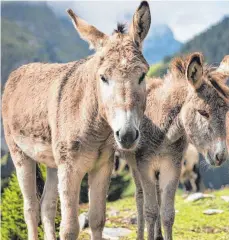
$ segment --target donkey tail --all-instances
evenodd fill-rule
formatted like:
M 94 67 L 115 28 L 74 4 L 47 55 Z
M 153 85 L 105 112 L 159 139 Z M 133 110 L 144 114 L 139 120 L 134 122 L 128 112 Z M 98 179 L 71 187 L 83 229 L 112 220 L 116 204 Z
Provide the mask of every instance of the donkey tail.
M 44 189 L 45 182 L 43 177 L 42 175 L 41 166 L 38 164 L 36 164 L 36 177 L 37 193 L 38 197 L 40 200 Z

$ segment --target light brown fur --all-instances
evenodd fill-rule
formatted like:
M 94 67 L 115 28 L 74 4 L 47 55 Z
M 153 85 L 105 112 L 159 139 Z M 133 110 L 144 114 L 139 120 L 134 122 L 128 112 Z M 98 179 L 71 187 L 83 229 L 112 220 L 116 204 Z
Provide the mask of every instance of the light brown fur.
M 80 35 L 90 43 L 97 51 L 94 55 L 80 61 L 63 64 L 52 64 L 34 63 L 23 66 L 12 72 L 6 84 L 3 96 L 2 112 L 5 135 L 16 170 L 19 182 L 23 195 L 25 220 L 28 227 L 28 239 L 37 240 L 37 228 L 39 213 L 39 205 L 36 195 L 36 178 L 35 174 L 36 162 L 44 163 L 48 167 L 46 184 L 41 203 L 41 216 L 45 231 L 45 239 L 51 240 L 55 239 L 55 227 L 54 223 L 57 197 L 57 181 L 60 198 L 62 218 L 60 229 L 60 240 L 74 240 L 78 237 L 79 227 L 77 216 L 78 212 L 79 193 L 81 180 L 85 174 L 89 172 L 90 200 L 89 220 L 92 231 L 92 239 L 101 240 L 105 219 L 105 206 L 107 190 L 112 169 L 114 155 L 112 130 L 118 136 L 120 127 L 125 140 L 120 139 L 120 147 L 136 147 L 139 136 L 136 130 L 142 119 L 146 101 L 145 81 L 138 82 L 143 74 L 147 72 L 148 65 L 141 53 L 141 44 L 147 34 L 150 24 L 150 12 L 148 3 L 142 1 L 134 16 L 135 20 L 129 33 L 124 33 L 118 30 L 111 36 L 107 36 L 75 15 L 72 10 L 68 11 Z M 134 29 L 136 28 L 142 30 L 140 35 Z M 120 113 L 116 117 L 116 112 Z
M 198 191 L 198 187 L 196 183 L 196 181 L 198 177 L 197 173 L 194 170 L 194 166 L 198 164 L 199 160 L 199 154 L 195 147 L 191 144 L 189 144 L 182 160 L 182 164 L 180 178 L 180 182 L 183 186 L 183 187 L 186 191 L 185 187 L 185 183 L 189 182 L 191 186 L 191 190 L 192 192 L 196 192 Z

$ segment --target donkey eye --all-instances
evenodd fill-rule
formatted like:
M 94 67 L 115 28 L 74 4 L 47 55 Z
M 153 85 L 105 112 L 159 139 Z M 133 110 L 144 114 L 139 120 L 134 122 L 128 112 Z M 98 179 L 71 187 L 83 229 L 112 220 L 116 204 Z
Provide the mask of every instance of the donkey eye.
M 208 119 L 209 119 L 210 116 L 209 113 L 204 110 L 198 110 L 199 114 Z
M 104 75 L 100 75 L 100 78 L 103 82 L 108 84 L 108 80 L 106 79 Z
M 141 77 L 139 79 L 139 86 L 141 83 L 141 81 L 142 83 L 146 75 L 144 72 Z

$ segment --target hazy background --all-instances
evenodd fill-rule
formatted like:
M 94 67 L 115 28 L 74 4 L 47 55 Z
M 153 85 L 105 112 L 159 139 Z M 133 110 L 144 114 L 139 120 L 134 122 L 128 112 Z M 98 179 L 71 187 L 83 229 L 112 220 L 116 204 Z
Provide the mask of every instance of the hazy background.
M 154 30 L 154 25 L 157 29 L 159 24 L 167 25 L 174 34 L 175 39 L 181 42 L 185 42 L 189 40 L 199 33 L 207 28 L 211 25 L 221 20 L 225 15 L 229 14 L 229 1 L 149 1 L 152 19 L 152 25 L 150 33 Z M 108 34 L 110 34 L 118 21 L 127 22 L 129 23 L 135 10 L 139 6 L 139 1 L 96 1 L 58 2 L 50 2 L 47 4 L 60 16 L 66 16 L 64 9 L 71 8 L 82 17 L 93 24 L 101 30 Z M 151 38 L 151 34 L 149 34 L 147 38 Z

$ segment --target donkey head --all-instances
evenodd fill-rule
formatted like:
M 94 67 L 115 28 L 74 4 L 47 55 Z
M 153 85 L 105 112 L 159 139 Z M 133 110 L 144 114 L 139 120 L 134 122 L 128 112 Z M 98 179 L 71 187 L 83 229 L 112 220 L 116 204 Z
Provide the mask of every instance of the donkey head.
M 226 143 L 226 121 L 229 108 L 229 88 L 223 83 L 225 79 L 227 79 L 228 75 L 211 68 L 203 67 L 203 56 L 199 53 L 193 53 L 185 63 L 185 71 L 186 80 L 188 83 L 188 92 L 186 100 L 182 109 L 181 115 L 183 126 L 186 132 L 188 139 L 196 146 L 199 151 L 205 155 L 206 159 L 210 164 L 218 166 L 222 164 L 225 160 L 229 159 L 228 151 Z
M 112 35 L 108 36 L 98 30 L 94 27 L 88 24 L 73 13 L 72 10 L 67 10 L 70 15 L 77 30 L 83 39 L 87 40 L 96 51 L 94 55 L 94 72 L 97 83 L 98 96 L 100 109 L 104 117 L 113 130 L 115 139 L 118 147 L 124 150 L 133 149 L 136 147 L 140 137 L 139 128 L 140 123 L 143 117 L 146 103 L 146 88 L 144 79 L 149 67 L 142 54 L 142 43 L 147 34 L 150 27 L 151 18 L 149 6 L 147 2 L 143 1 L 135 12 L 129 31 L 126 34 L 124 25 L 118 25 L 118 29 L 114 31 Z

